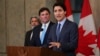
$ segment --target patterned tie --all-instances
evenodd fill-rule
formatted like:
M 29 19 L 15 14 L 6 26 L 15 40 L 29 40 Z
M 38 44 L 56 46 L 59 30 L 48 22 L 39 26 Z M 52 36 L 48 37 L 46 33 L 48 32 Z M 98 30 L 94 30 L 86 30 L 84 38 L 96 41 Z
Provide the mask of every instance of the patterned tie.
M 42 26 L 44 27 L 42 33 L 40 37 L 41 43 L 42 45 L 43 43 L 46 31 L 46 25 Z
M 60 28 L 61 24 L 58 24 L 57 27 L 56 31 L 57 41 L 59 40 L 60 30 Z

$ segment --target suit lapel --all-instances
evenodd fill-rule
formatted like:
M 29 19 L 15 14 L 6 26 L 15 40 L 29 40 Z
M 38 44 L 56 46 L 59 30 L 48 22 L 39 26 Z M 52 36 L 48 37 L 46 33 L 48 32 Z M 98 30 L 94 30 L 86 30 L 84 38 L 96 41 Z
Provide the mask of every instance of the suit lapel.
M 39 35 L 37 35 L 39 38 L 38 37 L 39 41 L 38 39 L 39 43 L 40 44 L 41 44 L 40 35 L 42 24 L 39 26 L 39 30 L 37 34 Z
M 45 39 L 46 41 L 48 36 L 51 26 L 52 26 L 52 22 L 50 22 L 46 32 L 44 38 L 43 44 L 45 43 Z
M 60 34 L 59 38 L 60 36 L 59 41 L 60 41 L 64 32 L 67 28 L 66 25 L 68 25 L 68 20 L 66 20 L 61 30 Z
M 53 38 L 57 41 L 56 29 L 57 29 L 57 23 L 54 28 L 54 32 L 55 38 Z

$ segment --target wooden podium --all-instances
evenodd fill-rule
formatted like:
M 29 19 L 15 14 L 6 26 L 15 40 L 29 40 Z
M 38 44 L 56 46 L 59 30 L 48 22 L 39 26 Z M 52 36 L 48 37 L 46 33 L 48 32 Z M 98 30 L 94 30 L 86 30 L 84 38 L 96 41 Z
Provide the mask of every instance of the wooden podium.
M 64 54 L 59 52 L 53 51 L 51 49 L 38 47 L 24 47 L 20 46 L 22 47 L 16 46 L 7 46 L 7 56 L 66 56 Z

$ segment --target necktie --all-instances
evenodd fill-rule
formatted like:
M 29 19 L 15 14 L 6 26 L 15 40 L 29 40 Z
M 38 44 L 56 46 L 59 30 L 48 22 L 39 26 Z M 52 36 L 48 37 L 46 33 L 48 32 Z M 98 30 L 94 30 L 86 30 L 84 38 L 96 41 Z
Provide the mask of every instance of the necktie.
M 61 24 L 58 24 L 57 27 L 56 31 L 57 41 L 59 40 L 60 30 L 60 28 Z
M 43 43 L 46 31 L 46 25 L 42 26 L 44 27 L 42 33 L 40 37 L 41 43 L 42 45 Z
M 33 32 L 31 32 L 30 39 L 31 41 L 33 34 Z

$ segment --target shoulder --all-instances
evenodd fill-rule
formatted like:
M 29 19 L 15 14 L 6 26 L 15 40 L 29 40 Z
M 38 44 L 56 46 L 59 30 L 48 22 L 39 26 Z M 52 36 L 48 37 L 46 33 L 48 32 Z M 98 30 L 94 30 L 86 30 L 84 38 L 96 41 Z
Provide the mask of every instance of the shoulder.
M 54 23 L 51 28 L 52 29 L 56 28 L 57 24 L 58 23 Z
M 42 24 L 41 24 L 37 26 L 33 29 L 33 31 L 37 31 L 41 29 Z
M 25 33 L 29 33 L 32 32 L 33 29 L 29 30 Z
M 69 21 L 67 18 L 66 23 L 67 23 L 71 26 L 77 26 L 78 28 L 78 26 L 75 22 Z
M 71 30 L 75 30 L 73 31 L 78 30 L 78 26 L 77 23 L 73 22 L 68 20 L 67 22 L 69 23 L 65 26 L 67 27 Z
M 54 25 L 55 23 L 51 21 L 50 20 L 50 25 Z

